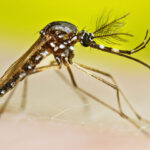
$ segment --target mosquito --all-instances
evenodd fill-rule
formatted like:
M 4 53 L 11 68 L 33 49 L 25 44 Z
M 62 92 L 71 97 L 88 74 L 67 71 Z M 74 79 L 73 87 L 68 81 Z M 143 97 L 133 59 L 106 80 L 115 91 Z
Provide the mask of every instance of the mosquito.
M 139 129 L 142 127 L 131 118 L 125 113 L 123 112 L 122 107 L 120 100 L 120 95 L 122 95 L 125 101 L 128 105 L 137 118 L 139 120 L 143 120 L 148 121 L 140 116 L 135 110 L 123 93 L 112 75 L 108 73 L 92 67 L 74 62 L 73 63 L 74 53 L 74 45 L 78 42 L 85 47 L 90 47 L 97 50 L 125 57 L 134 61 L 150 69 L 150 65 L 136 58 L 130 56 L 130 55 L 138 52 L 145 48 L 150 41 L 150 37 L 148 37 L 148 29 L 145 36 L 144 41 L 134 48 L 130 50 L 123 50 L 105 46 L 101 44 L 97 44 L 96 39 L 105 42 L 109 44 L 114 44 L 113 40 L 125 41 L 122 36 L 133 36 L 127 33 L 119 32 L 119 30 L 124 24 L 123 20 L 128 14 L 116 19 L 109 21 L 108 17 L 104 22 L 102 17 L 98 20 L 96 24 L 96 28 L 94 32 L 90 33 L 85 30 L 78 31 L 78 28 L 70 22 L 62 21 L 56 21 L 50 23 L 40 31 L 40 35 L 36 42 L 31 46 L 32 47 L 16 61 L 12 64 L 0 79 L 0 97 L 2 97 L 12 89 L 12 91 L 2 106 L 0 110 L 0 116 L 3 113 L 19 82 L 25 80 L 24 89 L 24 96 L 21 107 L 25 108 L 26 103 L 25 99 L 27 90 L 27 77 L 31 75 L 52 68 L 50 69 L 60 70 L 64 64 L 70 76 L 74 89 L 96 101 L 119 115 L 124 119 L 125 119 L 135 126 L 135 127 Z M 73 66 L 83 72 L 95 79 L 100 81 L 112 88 L 113 88 L 116 93 L 116 98 L 118 105 L 118 110 L 100 99 L 83 89 L 78 86 L 74 77 L 72 70 L 70 66 Z M 37 66 L 41 61 L 51 54 L 54 56 L 54 61 L 50 62 L 49 65 L 38 67 Z M 111 83 L 104 79 L 98 76 L 97 73 L 105 76 L 111 79 L 113 83 Z M 147 133 L 146 130 L 142 132 Z

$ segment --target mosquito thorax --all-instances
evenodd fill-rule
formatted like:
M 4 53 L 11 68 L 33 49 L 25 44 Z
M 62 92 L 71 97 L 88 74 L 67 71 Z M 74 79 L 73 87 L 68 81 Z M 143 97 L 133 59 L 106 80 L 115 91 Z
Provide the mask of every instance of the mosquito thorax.
M 93 34 L 88 32 L 84 30 L 83 30 L 79 32 L 78 35 L 79 40 L 82 45 L 86 47 L 90 46 L 91 42 L 93 41 L 94 35 Z
M 61 63 L 64 59 L 70 61 L 68 62 L 72 62 L 71 60 L 74 56 L 74 44 L 78 41 L 77 32 L 78 30 L 76 26 L 68 22 L 61 21 L 57 21 L 49 24 L 43 29 L 40 32 L 41 36 L 47 36 L 47 35 L 51 37 L 49 41 L 48 40 L 47 48 L 49 48 L 51 53 L 53 54 L 55 58 L 59 65 Z

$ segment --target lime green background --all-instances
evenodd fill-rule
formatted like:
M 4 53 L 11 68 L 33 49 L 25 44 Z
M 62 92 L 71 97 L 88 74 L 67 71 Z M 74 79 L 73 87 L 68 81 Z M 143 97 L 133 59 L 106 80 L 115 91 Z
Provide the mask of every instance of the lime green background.
M 6 46 L 6 48 L 0 50 L 1 52 L 4 51 L 12 52 L 19 51 L 23 52 L 27 50 L 37 38 L 38 36 L 38 31 L 50 22 L 60 20 L 64 21 L 68 21 L 78 26 L 79 30 L 83 28 L 89 29 L 94 28 L 95 22 L 100 15 L 105 9 L 106 12 L 111 11 L 113 16 L 121 16 L 129 12 L 131 13 L 126 19 L 127 24 L 125 30 L 135 35 L 133 38 L 129 38 L 129 42 L 122 44 L 123 45 L 118 47 L 123 49 L 128 48 L 133 48 L 143 40 L 146 30 L 150 28 L 150 4 L 149 0 L 140 0 L 136 1 L 132 0 L 123 0 L 125 1 L 117 0 L 73 0 L 75 1 L 67 0 L 6 0 L 0 0 L 0 36 L 1 44 Z M 88 48 L 81 48 L 78 43 L 76 47 L 76 52 L 79 60 L 79 56 L 85 60 L 89 59 L 98 62 L 103 59 L 107 61 L 109 58 L 116 62 L 116 57 L 109 54 L 102 54 L 102 52 L 96 51 L 92 49 Z M 139 53 L 134 55 L 136 57 L 150 63 L 150 44 L 146 49 Z

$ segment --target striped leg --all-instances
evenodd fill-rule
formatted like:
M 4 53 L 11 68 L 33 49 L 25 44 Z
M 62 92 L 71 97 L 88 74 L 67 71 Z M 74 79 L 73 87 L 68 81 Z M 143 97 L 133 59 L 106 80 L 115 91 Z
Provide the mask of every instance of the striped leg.
M 150 37 L 148 38 L 148 40 L 147 40 L 147 36 L 148 36 L 148 30 L 147 31 L 143 42 L 140 44 L 138 46 L 131 50 L 119 50 L 119 53 L 129 54 L 130 56 L 132 54 L 135 53 L 143 49 L 146 47 L 150 40 Z M 147 41 L 146 40 L 147 40 Z
M 141 43 L 136 47 L 131 50 L 121 50 L 113 48 L 102 46 L 104 45 L 99 44 L 99 45 L 94 42 L 91 44 L 91 47 L 102 50 L 103 51 L 104 51 L 112 53 L 125 54 L 130 55 L 139 51 L 145 48 L 150 41 L 150 36 L 148 39 L 148 29 L 145 36 L 145 37 L 142 43 Z
M 136 47 L 131 50 L 120 50 L 115 48 L 107 47 L 104 46 L 100 44 L 97 44 L 97 43 L 93 41 L 90 46 L 90 47 L 106 52 L 113 54 L 118 55 L 122 57 L 124 57 L 130 59 L 139 63 L 150 69 L 150 65 L 136 58 L 129 56 L 130 55 L 139 51 L 145 48 L 150 41 L 150 36 L 147 40 L 148 35 L 148 31 L 147 29 L 146 35 L 143 42 Z

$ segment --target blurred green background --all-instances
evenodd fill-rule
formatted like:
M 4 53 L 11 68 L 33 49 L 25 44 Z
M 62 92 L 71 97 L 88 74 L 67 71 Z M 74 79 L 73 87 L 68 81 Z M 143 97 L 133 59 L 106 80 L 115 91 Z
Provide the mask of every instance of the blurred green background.
M 21 54 L 27 50 L 39 36 L 38 32 L 47 24 L 51 22 L 60 20 L 64 21 L 68 21 L 78 26 L 79 30 L 83 28 L 90 30 L 95 28 L 95 24 L 96 20 L 104 11 L 108 12 L 111 11 L 113 17 L 117 16 L 119 17 L 129 12 L 131 13 L 126 19 L 127 24 L 124 30 L 134 35 L 133 39 L 128 37 L 129 41 L 123 44 L 118 48 L 125 49 L 131 49 L 140 43 L 143 39 L 147 29 L 150 29 L 150 4 L 149 0 L 141 0 L 135 1 L 127 0 L 123 1 L 117 0 L 107 0 L 103 1 L 97 0 L 73 0 L 75 1 L 67 0 L 59 0 L 55 1 L 49 0 L 6 0 L 8 1 L 1 0 L 0 3 L 0 44 L 1 50 L 0 48 L 1 56 L 3 52 L 10 53 L 18 52 Z M 91 65 L 96 64 L 94 65 L 98 66 L 104 62 L 102 66 L 107 64 L 110 65 L 114 65 L 119 67 L 125 64 L 125 67 L 134 68 L 135 63 L 131 61 L 124 58 L 119 58 L 118 56 L 114 56 L 88 48 L 82 48 L 79 43 L 76 46 L 76 60 L 82 62 L 82 60 L 90 62 Z M 141 52 L 140 53 L 132 55 L 150 64 L 150 44 L 146 49 Z M 119 47 L 114 45 L 113 47 L 117 48 Z

